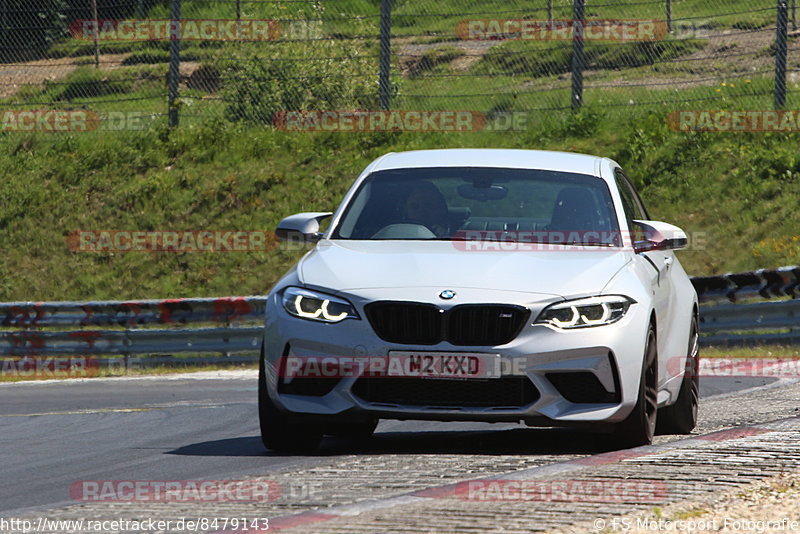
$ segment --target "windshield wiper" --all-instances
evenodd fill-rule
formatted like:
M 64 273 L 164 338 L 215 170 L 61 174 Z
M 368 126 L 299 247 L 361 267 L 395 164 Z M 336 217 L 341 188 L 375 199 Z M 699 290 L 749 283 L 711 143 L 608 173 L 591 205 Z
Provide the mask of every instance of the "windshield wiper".
M 612 243 L 585 242 L 575 241 L 559 243 L 548 243 L 551 244 L 560 244 L 572 246 L 585 246 L 606 247 L 615 247 L 620 246 Z

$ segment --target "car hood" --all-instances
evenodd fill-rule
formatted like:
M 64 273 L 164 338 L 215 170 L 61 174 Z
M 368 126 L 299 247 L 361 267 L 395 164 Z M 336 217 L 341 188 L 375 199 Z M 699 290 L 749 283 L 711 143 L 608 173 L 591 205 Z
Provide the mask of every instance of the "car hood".
M 487 290 L 525 292 L 566 298 L 600 292 L 616 273 L 629 261 L 629 252 L 619 249 L 582 248 L 567 246 L 553 246 L 554 250 L 522 251 L 466 251 L 449 241 L 367 241 L 323 240 L 300 262 L 298 271 L 302 283 L 310 287 L 347 292 L 361 289 L 434 287 L 440 289 L 477 288 Z

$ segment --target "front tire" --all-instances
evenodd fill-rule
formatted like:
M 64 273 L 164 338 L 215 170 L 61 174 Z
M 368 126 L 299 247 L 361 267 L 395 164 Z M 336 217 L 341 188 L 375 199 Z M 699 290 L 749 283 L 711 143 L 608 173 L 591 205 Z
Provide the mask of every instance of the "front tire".
M 316 449 L 322 438 L 322 433 L 320 429 L 311 425 L 292 421 L 290 415 L 277 409 L 269 396 L 266 386 L 265 360 L 264 347 L 262 343 L 259 367 L 258 402 L 261 439 L 265 447 L 272 450 L 283 452 L 310 452 Z
M 699 398 L 699 348 L 698 319 L 694 314 L 691 325 L 685 370 L 678 397 L 675 403 L 659 410 L 656 433 L 661 434 L 689 434 L 697 425 Z
M 625 420 L 617 425 L 614 434 L 614 442 L 620 448 L 627 448 L 651 444 L 654 436 L 658 411 L 657 406 L 657 350 L 655 330 L 654 326 L 651 322 L 648 330 L 638 394 L 636 403 L 633 410 Z

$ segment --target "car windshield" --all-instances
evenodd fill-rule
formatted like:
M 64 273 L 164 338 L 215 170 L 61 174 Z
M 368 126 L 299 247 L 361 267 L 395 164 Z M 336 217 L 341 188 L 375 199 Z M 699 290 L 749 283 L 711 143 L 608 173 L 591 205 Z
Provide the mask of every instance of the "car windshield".
M 473 167 L 439 167 L 384 170 L 373 173 L 366 178 L 345 208 L 343 215 L 330 237 L 334 239 L 369 240 L 465 240 L 481 238 L 554 243 L 574 243 L 619 246 L 619 235 L 616 215 L 608 187 L 601 178 L 582 174 L 543 170 Z

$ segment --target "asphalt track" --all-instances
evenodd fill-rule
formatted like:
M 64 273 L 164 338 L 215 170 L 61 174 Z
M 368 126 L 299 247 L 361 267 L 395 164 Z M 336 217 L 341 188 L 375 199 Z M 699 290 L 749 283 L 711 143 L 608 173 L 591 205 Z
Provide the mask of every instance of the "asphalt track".
M 105 379 L 0 385 L 0 514 L 7 516 L 14 512 L 72 504 L 68 487 L 79 480 L 152 480 L 219 479 L 264 475 L 277 469 L 301 469 L 339 457 L 356 454 L 493 454 L 517 453 L 558 455 L 564 444 L 561 430 L 528 429 L 516 424 L 497 424 L 382 421 L 373 439 L 361 444 L 326 438 L 318 454 L 311 456 L 280 455 L 263 449 L 258 433 L 255 372 L 236 378 L 217 379 L 159 378 L 135 379 Z M 727 395 L 734 399 L 739 392 L 771 384 L 775 378 L 746 377 L 728 378 L 703 378 L 700 397 Z M 591 444 L 566 447 L 563 454 L 591 454 L 596 452 Z

